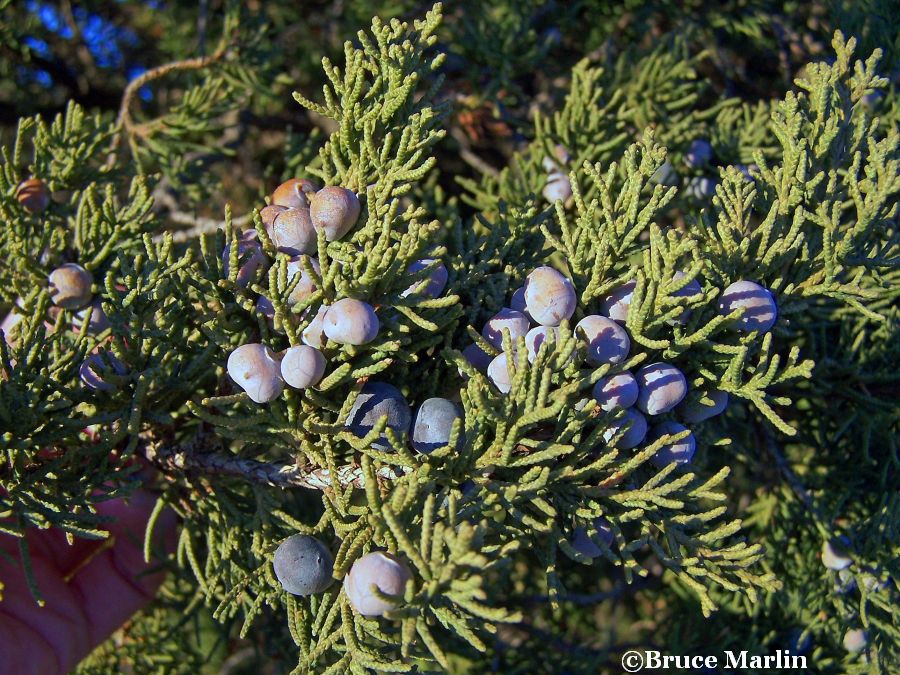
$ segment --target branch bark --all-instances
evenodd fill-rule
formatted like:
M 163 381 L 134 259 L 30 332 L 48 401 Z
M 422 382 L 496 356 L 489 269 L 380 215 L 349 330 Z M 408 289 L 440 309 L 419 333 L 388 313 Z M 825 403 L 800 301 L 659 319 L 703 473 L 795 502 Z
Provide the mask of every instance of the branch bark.
M 322 468 L 302 468 L 295 465 L 262 462 L 224 454 L 210 450 L 208 437 L 201 437 L 194 441 L 180 446 L 168 447 L 159 442 L 152 441 L 142 444 L 141 450 L 145 458 L 165 472 L 187 471 L 213 475 L 239 477 L 251 482 L 285 489 L 302 488 L 323 490 L 332 487 L 336 482 L 343 486 L 364 487 L 365 479 L 361 467 L 350 465 L 339 467 L 334 477 L 330 470 Z M 377 478 L 394 481 L 404 475 L 388 466 L 376 470 Z

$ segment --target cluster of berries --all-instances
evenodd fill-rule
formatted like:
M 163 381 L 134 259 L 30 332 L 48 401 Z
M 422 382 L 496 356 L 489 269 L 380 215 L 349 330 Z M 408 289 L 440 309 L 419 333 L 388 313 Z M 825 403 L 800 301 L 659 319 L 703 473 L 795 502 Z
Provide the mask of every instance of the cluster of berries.
M 407 582 L 412 577 L 409 569 L 404 562 L 388 552 L 376 551 L 363 556 L 356 560 L 343 581 L 344 591 L 352 607 L 362 616 L 383 616 L 398 604 L 385 596 L 402 596 Z M 308 535 L 298 534 L 287 538 L 275 551 L 273 565 L 276 577 L 286 591 L 294 595 L 306 596 L 324 592 L 333 582 L 333 558 L 327 546 L 316 538 Z
M 654 183 L 667 186 L 676 186 L 683 183 L 684 194 L 696 200 L 705 200 L 711 198 L 719 181 L 716 176 L 709 175 L 687 176 L 682 180 L 677 170 L 670 161 L 666 160 L 649 180 Z M 686 169 L 691 172 L 709 169 L 714 161 L 714 149 L 707 139 L 695 139 L 689 147 L 683 158 Z M 737 167 L 748 181 L 754 180 L 752 173 L 758 168 L 755 164 L 745 165 L 738 163 Z
M 324 376 L 328 364 L 322 350 L 328 342 L 357 346 L 369 343 L 377 337 L 380 325 L 375 309 L 366 302 L 343 297 L 330 305 L 322 305 L 302 334 L 304 344 L 293 346 L 279 353 L 262 344 L 252 343 L 241 345 L 230 354 L 227 364 L 229 376 L 255 403 L 266 403 L 280 396 L 285 384 L 298 389 L 316 386 Z M 304 263 L 318 273 L 318 260 L 308 256 L 316 250 L 317 233 L 323 231 L 328 242 L 340 239 L 350 232 L 359 217 L 360 203 L 351 191 L 335 186 L 318 189 L 307 179 L 292 179 L 279 186 L 272 195 L 272 203 L 261 210 L 260 216 L 278 250 L 294 257 L 288 263 L 288 275 L 302 275 L 289 298 L 290 303 L 300 302 L 316 290 L 313 279 L 308 275 Z M 372 381 L 364 386 L 349 414 L 346 425 L 357 436 L 364 437 L 384 415 L 388 426 L 398 433 L 409 433 L 413 448 L 424 454 L 448 444 L 453 421 L 461 417 L 458 406 L 447 399 L 437 398 L 428 399 L 420 405 L 414 419 L 410 407 L 399 390 L 387 383 Z M 429 272 L 424 282 L 415 282 L 400 295 L 405 297 L 414 293 L 434 298 L 444 292 L 448 279 L 448 270 L 438 259 L 422 259 L 410 265 L 406 273 L 413 275 Z M 260 267 L 268 263 L 253 231 L 239 241 L 241 265 L 237 277 L 238 284 L 246 285 Z M 271 302 L 261 297 L 256 305 L 271 308 Z M 227 265 L 230 253 L 227 249 L 223 255 Z M 384 450 L 385 442 L 376 442 Z
M 604 434 L 605 441 L 620 449 L 632 449 L 642 444 L 647 436 L 652 441 L 667 435 L 686 434 L 679 440 L 662 447 L 651 459 L 656 466 L 690 462 L 696 450 L 696 441 L 686 426 L 672 420 L 661 421 L 650 430 L 647 418 L 675 411 L 684 422 L 696 424 L 723 412 L 728 402 L 728 393 L 718 390 L 706 391 L 706 406 L 699 401 L 684 402 L 689 388 L 685 375 L 672 364 L 657 362 L 643 366 L 634 373 L 623 371 L 611 374 L 597 381 L 592 392 L 595 403 L 604 411 L 624 410 Z M 572 283 L 554 268 L 544 266 L 530 272 L 523 287 L 513 292 L 509 307 L 503 308 L 484 325 L 481 335 L 495 349 L 502 350 L 504 332 L 514 344 L 523 337 L 528 360 L 533 362 L 542 343 L 559 340 L 560 324 L 574 315 L 578 303 Z M 625 327 L 636 282 L 631 281 L 618 288 L 602 300 L 602 315 L 586 315 L 576 324 L 574 332 L 580 347 L 578 354 L 589 367 L 615 366 L 626 361 L 632 343 Z M 739 281 L 727 287 L 719 299 L 718 312 L 725 316 L 741 308 L 744 312 L 734 325 L 740 331 L 769 331 L 778 315 L 774 299 L 768 290 L 751 281 Z M 484 372 L 501 393 L 509 393 L 516 370 L 526 355 L 514 349 L 511 363 L 505 351 L 493 358 L 474 342 L 462 352 L 471 365 Z M 695 297 L 703 294 L 699 282 L 694 278 L 675 293 L 680 297 Z M 688 320 L 690 312 L 686 310 L 672 321 L 683 324 Z M 675 281 L 685 278 L 683 272 L 676 272 Z

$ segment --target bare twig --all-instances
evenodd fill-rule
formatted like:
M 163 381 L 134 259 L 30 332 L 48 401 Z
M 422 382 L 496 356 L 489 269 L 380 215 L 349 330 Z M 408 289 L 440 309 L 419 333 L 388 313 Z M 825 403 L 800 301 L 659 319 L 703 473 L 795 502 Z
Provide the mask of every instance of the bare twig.
M 176 200 L 169 192 L 164 189 L 154 190 L 154 201 L 169 210 L 168 219 L 177 224 L 190 226 L 185 229 L 173 231 L 167 230 L 154 235 L 153 240 L 157 242 L 162 241 L 167 233 L 171 232 L 172 238 L 175 243 L 185 242 L 201 235 L 214 232 L 225 227 L 225 222 L 217 219 L 198 216 L 180 210 Z M 252 213 L 248 213 L 236 218 L 233 218 L 231 222 L 233 226 L 242 227 L 251 221 Z
M 453 124 L 450 128 L 450 134 L 460 145 L 460 157 L 468 164 L 483 174 L 495 177 L 499 175 L 499 171 L 470 150 L 470 145 L 468 140 L 462 130 Z
M 161 443 L 152 441 L 142 444 L 143 455 L 152 463 L 164 471 L 192 471 L 205 474 L 240 477 L 252 482 L 286 489 L 298 487 L 323 490 L 332 486 L 336 479 L 327 468 L 311 469 L 280 463 L 270 463 L 223 454 L 210 450 L 208 437 L 201 437 L 197 440 L 180 446 L 166 447 Z M 337 468 L 336 481 L 343 486 L 351 485 L 362 488 L 366 480 L 361 467 L 349 465 Z M 383 467 L 375 472 L 379 479 L 394 480 L 404 475 L 389 467 Z

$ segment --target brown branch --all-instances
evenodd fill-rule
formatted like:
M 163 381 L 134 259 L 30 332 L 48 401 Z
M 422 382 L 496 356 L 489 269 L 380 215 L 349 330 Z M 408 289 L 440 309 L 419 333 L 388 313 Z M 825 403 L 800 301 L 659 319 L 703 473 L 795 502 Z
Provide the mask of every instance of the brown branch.
M 143 443 L 140 448 L 146 459 L 165 472 L 187 471 L 213 475 L 239 477 L 251 482 L 286 489 L 297 487 L 323 490 L 332 486 L 335 481 L 329 469 L 302 468 L 295 465 L 262 462 L 225 454 L 211 450 L 209 437 L 201 436 L 196 440 L 180 446 L 170 447 L 155 441 Z M 352 485 L 361 489 L 366 481 L 360 466 L 347 465 L 337 468 L 337 482 L 344 486 Z M 375 471 L 379 479 L 394 480 L 404 475 L 388 466 Z
M 223 58 L 228 52 L 228 41 L 224 36 L 217 49 L 211 55 L 192 58 L 165 64 L 148 70 L 138 77 L 129 82 L 124 91 L 119 110 L 117 121 L 117 125 L 122 133 L 117 134 L 112 142 L 108 164 L 111 165 L 115 163 L 117 149 L 123 132 L 126 135 L 134 153 L 134 136 L 136 129 L 131 114 L 131 107 L 140 88 L 152 81 L 159 79 L 173 72 L 196 70 L 204 68 Z

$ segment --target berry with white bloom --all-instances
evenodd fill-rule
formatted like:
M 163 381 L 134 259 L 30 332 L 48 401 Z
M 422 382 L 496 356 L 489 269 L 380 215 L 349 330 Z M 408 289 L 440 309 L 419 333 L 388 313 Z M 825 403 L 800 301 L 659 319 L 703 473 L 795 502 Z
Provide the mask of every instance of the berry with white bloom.
M 273 564 L 275 574 L 285 591 L 298 596 L 306 596 L 323 592 L 330 586 L 333 580 L 333 559 L 329 550 L 320 540 L 308 535 L 297 534 L 290 537 L 280 544 L 274 553 Z
M 513 343 L 520 337 L 524 337 L 530 329 L 530 322 L 525 315 L 509 308 L 503 308 L 486 322 L 482 330 L 482 335 L 494 348 L 501 349 L 503 344 L 503 331 L 507 330 Z
M 344 591 L 352 607 L 362 616 L 382 616 L 396 607 L 399 601 L 393 602 L 378 597 L 373 591 L 373 585 L 383 594 L 402 597 L 408 580 L 413 576 L 405 564 L 395 556 L 387 552 L 377 551 L 366 555 L 355 561 L 344 581 Z
M 528 354 L 529 361 L 533 362 L 537 354 L 541 347 L 546 341 L 555 342 L 559 342 L 559 328 L 550 326 L 538 326 L 529 330 L 525 337 L 525 343 Z
M 663 446 L 652 456 L 651 461 L 655 466 L 662 468 L 672 463 L 681 464 L 689 463 L 695 454 L 696 448 L 696 440 L 690 431 L 686 437 Z M 673 421 L 664 421 L 657 425 L 652 431 L 652 439 L 656 440 L 664 436 L 678 434 L 689 430 L 685 426 Z
M 604 411 L 610 411 L 616 408 L 629 408 L 636 403 L 639 393 L 639 387 L 633 375 L 627 371 L 600 379 L 593 387 L 593 397 Z
M 394 386 L 385 382 L 369 381 L 364 385 L 349 412 L 345 425 L 356 437 L 363 437 L 371 431 L 382 417 L 387 417 L 387 426 L 398 434 L 409 431 L 412 416 L 410 408 L 401 392 Z M 381 439 L 374 442 L 372 446 L 377 449 L 385 450 L 389 448 L 385 441 L 386 437 L 382 434 Z
M 407 274 L 415 274 L 427 268 L 431 268 L 427 279 L 427 283 L 421 293 L 425 297 L 436 298 L 442 294 L 447 284 L 449 276 L 448 271 L 444 264 L 434 259 L 425 259 L 416 261 L 409 266 L 407 270 Z M 401 297 L 406 297 L 414 292 L 414 291 L 421 283 L 421 279 L 401 293 Z
M 555 171 L 549 174 L 547 182 L 542 191 L 542 195 L 548 202 L 553 203 L 559 201 L 566 202 L 572 195 L 572 189 L 569 177 L 561 171 Z
M 232 380 L 247 393 L 251 400 L 257 403 L 265 403 L 273 400 L 282 394 L 284 382 L 281 376 L 279 359 L 269 347 L 256 343 L 243 344 L 230 353 L 227 363 L 227 371 Z
M 109 392 L 116 390 L 116 385 L 112 380 L 105 376 L 105 373 L 121 376 L 125 376 L 127 372 L 125 365 L 113 354 L 108 351 L 102 351 L 86 357 L 79 370 L 79 375 L 84 385 L 96 391 Z
M 649 415 L 659 415 L 670 411 L 684 399 L 687 393 L 687 381 L 683 373 L 677 368 L 667 363 L 657 362 L 643 367 L 637 371 L 636 378 L 640 389 L 637 406 L 641 411 Z
M 843 639 L 843 645 L 846 651 L 850 653 L 858 653 L 864 650 L 868 644 L 868 637 L 865 631 L 861 629 L 853 629 L 846 632 Z
M 289 208 L 309 208 L 311 196 L 320 188 L 311 181 L 301 178 L 293 178 L 279 185 L 274 191 L 272 195 L 272 201 L 273 205 Z
M 434 397 L 426 400 L 421 404 L 416 412 L 412 428 L 411 441 L 414 449 L 418 452 L 426 454 L 446 446 L 449 441 L 453 424 L 455 420 L 463 418 L 458 406 L 450 400 L 444 398 Z M 462 442 L 462 434 L 460 434 L 458 442 Z
M 524 287 L 525 302 L 528 313 L 537 323 L 547 326 L 559 326 L 562 321 L 570 318 L 574 313 L 577 302 L 576 294 L 572 282 L 555 269 L 548 266 L 542 266 L 532 271 L 526 279 Z
M 325 356 L 317 349 L 304 344 L 288 348 L 283 355 L 281 362 L 281 375 L 285 382 L 292 387 L 301 389 L 316 385 L 323 377 L 326 366 Z
M 317 250 L 317 236 L 311 220 L 309 210 L 305 208 L 289 208 L 279 213 L 275 216 L 271 231 L 271 237 L 278 250 L 292 256 L 312 253 Z
M 613 447 L 624 450 L 631 449 L 641 444 L 646 436 L 648 425 L 645 417 L 634 408 L 628 408 L 624 413 L 621 418 L 610 423 L 609 427 L 602 435 L 607 444 L 612 442 Z M 617 441 L 613 442 L 615 436 L 624 430 L 623 436 Z
M 596 558 L 602 555 L 603 549 L 598 546 L 593 539 L 583 527 L 578 526 L 574 528 L 570 542 L 573 548 L 583 555 L 589 558 Z M 597 537 L 602 541 L 606 548 L 610 548 L 614 542 L 615 538 L 611 525 L 608 520 L 602 517 L 598 517 L 594 521 Z
M 323 328 L 325 336 L 329 339 L 340 344 L 346 344 L 358 346 L 369 343 L 377 337 L 380 326 L 378 318 L 373 308 L 368 303 L 350 298 L 342 298 L 329 307 L 325 313 L 323 320 Z
M 846 545 L 848 541 L 846 538 L 836 538 L 829 541 L 824 542 L 822 546 L 822 561 L 825 567 L 832 570 L 838 571 L 846 569 L 853 563 L 847 551 Z
M 251 229 L 244 232 L 237 241 L 238 249 L 238 271 L 236 277 L 236 284 L 241 287 L 245 287 L 256 274 L 258 270 L 263 271 L 268 268 L 269 262 L 262 250 L 260 243 L 255 239 L 258 235 L 255 229 Z M 230 258 L 231 244 L 227 244 L 224 249 L 222 257 L 224 266 L 224 275 L 228 278 L 230 270 Z
M 719 298 L 718 311 L 720 315 L 727 315 L 738 309 L 744 309 L 743 315 L 734 323 L 736 329 L 743 332 L 758 331 L 765 333 L 773 327 L 777 318 L 777 307 L 774 297 L 770 291 L 757 283 L 746 280 L 740 280 L 727 287 Z
M 598 315 L 587 315 L 576 325 L 575 333 L 586 345 L 585 357 L 588 364 L 595 367 L 605 364 L 615 364 L 624 361 L 630 350 L 630 339 L 624 328 L 614 321 L 606 317 Z
M 85 307 L 92 299 L 91 287 L 93 283 L 93 278 L 90 272 L 80 265 L 73 263 L 66 263 L 55 269 L 49 274 L 48 278 L 50 297 L 54 304 L 64 309 L 75 310 Z
M 604 315 L 619 323 L 626 323 L 631 301 L 636 285 L 636 280 L 631 280 L 617 288 L 604 298 L 601 304 L 601 310 Z
M 310 201 L 310 215 L 313 225 L 317 231 L 324 231 L 327 241 L 334 241 L 342 239 L 354 226 L 359 218 L 361 207 L 357 195 L 348 189 L 338 186 L 328 186 L 315 193 Z
M 718 415 L 725 411 L 729 401 L 729 397 L 727 392 L 718 389 L 714 389 L 705 393 L 704 399 L 709 399 L 711 403 L 705 403 L 699 398 L 687 400 L 678 406 L 677 412 L 681 419 L 688 423 L 695 424 L 699 423 Z
M 312 295 L 317 289 L 315 278 L 307 271 L 306 264 L 310 267 L 317 276 L 321 274 L 321 269 L 318 259 L 305 255 L 301 255 L 295 257 L 288 261 L 287 266 L 287 279 L 290 284 L 299 274 L 299 280 L 291 291 L 288 300 L 288 304 L 293 305 L 302 302 Z

